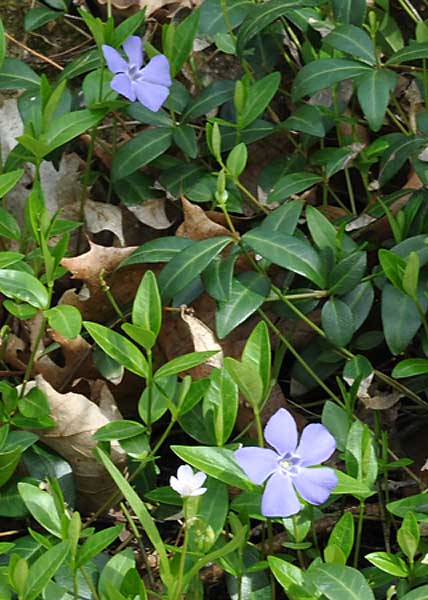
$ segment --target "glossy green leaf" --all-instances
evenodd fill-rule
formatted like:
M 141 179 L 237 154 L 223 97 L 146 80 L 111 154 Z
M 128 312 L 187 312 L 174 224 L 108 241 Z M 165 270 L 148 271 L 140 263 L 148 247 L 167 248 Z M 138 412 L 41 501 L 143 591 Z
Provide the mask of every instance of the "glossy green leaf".
M 206 88 L 197 96 L 190 101 L 185 110 L 182 117 L 184 121 L 191 121 L 205 115 L 217 107 L 232 99 L 235 85 L 233 81 L 217 81 Z
M 394 91 L 397 81 L 397 76 L 394 72 L 384 69 L 373 69 L 372 71 L 364 75 L 358 83 L 357 92 L 359 103 L 372 131 L 377 132 L 382 126 L 384 121 L 385 115 L 390 99 L 390 94 Z
M 92 436 L 95 441 L 108 441 L 129 439 L 146 432 L 146 428 L 140 423 L 133 421 L 121 419 L 116 421 L 111 422 L 99 428 Z
M 374 301 L 374 292 L 372 284 L 368 281 L 358 284 L 353 290 L 352 290 L 342 297 L 342 299 L 348 306 L 351 310 L 353 316 L 355 331 L 359 329 L 368 316 Z
M 211 261 L 216 256 L 232 241 L 230 237 L 222 236 L 195 242 L 175 256 L 163 269 L 158 279 L 158 283 L 162 298 L 167 302 L 185 287 L 208 266 Z
M 230 296 L 232 289 L 233 275 L 235 263 L 238 257 L 232 255 L 226 258 L 220 257 L 214 258 L 202 274 L 202 279 L 204 286 L 207 291 L 215 300 L 222 301 L 226 301 Z
M 6 41 L 4 27 L 1 17 L 0 20 L 0 70 L 2 66 L 6 55 Z
M 358 251 L 349 255 L 340 261 L 332 270 L 328 275 L 328 285 L 330 292 L 341 295 L 352 291 L 360 283 L 366 272 L 367 262 L 367 256 L 365 252 Z
M 415 358 L 413 359 L 406 359 L 399 362 L 394 368 L 392 372 L 392 377 L 397 378 L 402 378 L 428 374 L 428 359 L 420 358 Z
M 428 43 L 419 43 L 412 41 L 409 45 L 401 49 L 396 52 L 390 57 L 386 63 L 386 65 L 394 64 L 392 65 L 400 64 L 404 62 L 409 62 L 420 59 L 428 58 Z
M 263 381 L 260 374 L 248 363 L 244 363 L 230 357 L 226 357 L 223 364 L 235 382 L 239 387 L 241 393 L 252 407 L 259 410 L 263 400 Z
M 245 475 L 236 462 L 234 458 L 234 454 L 232 450 L 225 448 L 208 447 L 200 446 L 196 447 L 192 446 L 180 446 L 172 445 L 171 450 L 184 461 L 196 468 L 217 479 L 227 484 L 249 491 L 253 491 L 257 488 Z
M 82 318 L 79 310 L 73 306 L 64 304 L 60 304 L 48 310 L 44 311 L 44 313 L 48 320 L 49 326 L 68 339 L 76 338 L 80 334 L 82 322 Z
M 0 269 L 10 266 L 17 263 L 21 262 L 24 257 L 24 255 L 20 253 L 11 251 L 3 251 L 5 252 L 0 252 Z
M 22 177 L 24 173 L 24 169 L 18 169 L 13 171 L 7 172 L 0 175 L 0 198 L 3 198 L 18 182 Z M 12 216 L 9 218 L 13 218 Z M 4 209 L 1 210 L 4 211 Z
M 263 274 L 249 272 L 241 275 L 239 278 L 234 278 L 232 282 L 232 289 L 228 299 L 219 303 L 215 316 L 217 336 L 221 339 L 225 338 L 229 333 L 250 316 L 262 305 L 270 290 L 270 281 Z
M 168 262 L 183 250 L 188 247 L 193 245 L 194 241 L 187 238 L 174 236 L 168 236 L 151 240 L 140 247 L 121 263 L 121 267 L 123 267 L 134 264 L 146 263 Z
M 401 600 L 425 600 L 428 596 L 428 585 L 424 585 L 418 587 L 407 593 L 403 596 L 402 595 Z
M 251 124 L 257 117 L 261 116 L 271 101 L 278 89 L 280 83 L 281 77 L 279 72 L 273 72 L 252 84 L 248 91 L 242 113 L 238 117 L 238 126 L 241 130 Z
M 411 252 L 407 259 L 406 264 L 403 275 L 402 282 L 402 287 L 404 292 L 410 297 L 416 301 L 418 293 L 418 288 L 420 269 L 420 263 L 418 254 L 415 252 Z
M 263 394 L 265 398 L 271 386 L 271 347 L 268 327 L 264 321 L 260 321 L 252 331 L 245 345 L 241 359 L 243 364 L 252 367 L 260 375 L 263 385 Z
M 269 214 L 263 221 L 261 225 L 262 228 L 272 231 L 276 231 L 290 235 L 293 235 L 298 223 L 302 211 L 305 204 L 299 200 L 291 200 L 286 202 Z
M 170 129 L 158 127 L 157 128 L 147 129 L 137 135 L 120 147 L 113 159 L 111 175 L 114 181 L 122 179 L 146 165 L 165 152 L 170 146 L 172 142 L 172 133 Z
M 6 452 L 4 448 L 0 453 L 0 486 L 3 486 L 12 476 L 21 458 L 21 456 L 24 448 L 18 447 Z
M 28 273 L 23 271 L 8 269 L 0 269 L 0 291 L 6 296 L 14 299 L 26 302 L 36 308 L 43 309 L 47 308 L 48 302 L 48 294 L 46 289 L 40 281 Z
M 294 81 L 292 92 L 293 100 L 296 101 L 300 99 L 304 96 L 311 95 L 318 91 L 326 88 L 345 79 L 356 78 L 371 71 L 370 67 L 359 62 L 337 58 L 328 58 L 314 61 L 304 66 L 298 73 Z
M 167 55 L 170 63 L 171 77 L 175 77 L 180 71 L 184 64 L 187 60 L 192 50 L 193 44 L 199 25 L 199 10 L 195 9 L 190 12 L 190 13 L 175 29 L 171 55 Z
M 255 5 L 251 7 L 239 30 L 237 42 L 237 54 L 241 55 L 250 40 L 272 23 L 278 18 L 287 14 L 290 9 L 299 7 L 301 3 L 299 0 L 271 0 L 260 5 Z
M 155 275 L 152 271 L 147 271 L 144 276 L 137 290 L 133 304 L 132 311 L 132 320 L 133 324 L 150 331 L 154 334 L 155 338 L 158 336 L 161 326 L 162 320 L 162 306 L 159 292 Z
M 372 40 L 364 30 L 351 24 L 339 26 L 335 29 L 323 39 L 323 43 L 328 44 L 334 48 L 361 60 L 370 65 L 376 65 L 376 59 Z
M 92 534 L 78 550 L 76 562 L 77 567 L 83 566 L 93 558 L 94 558 L 114 541 L 123 530 L 124 525 L 117 525 L 117 526 L 106 528 L 94 534 Z
M 318 183 L 322 182 L 322 177 L 309 172 L 295 172 L 281 177 L 275 184 L 272 191 L 268 194 L 268 202 L 271 203 L 283 200 L 293 195 L 298 194 L 308 189 Z
M 40 78 L 26 63 L 14 58 L 5 58 L 0 70 L 0 89 L 8 89 L 12 90 L 21 89 L 30 90 L 40 85 Z
M 409 511 L 405 516 L 400 528 L 397 533 L 397 540 L 402 551 L 411 562 L 413 561 L 418 550 L 420 539 L 420 529 L 415 515 Z
M 204 397 L 202 408 L 202 413 L 207 422 L 212 422 L 213 429 L 217 445 L 222 446 L 226 443 L 233 431 L 238 411 L 238 386 L 226 369 L 213 369 L 210 375 L 210 381 L 208 389 Z
M 390 180 L 403 166 L 413 153 L 420 151 L 426 144 L 426 138 L 422 136 L 409 136 L 402 134 L 396 134 L 396 137 L 393 142 L 389 145 L 388 149 L 383 152 L 380 165 L 379 178 L 379 184 L 382 186 Z
M 332 5 L 333 5 L 334 15 L 337 21 L 345 23 L 351 23 L 360 27 L 364 23 L 367 6 L 367 0 L 333 0 Z
M 321 323 L 327 337 L 330 342 L 337 346 L 346 346 L 352 338 L 354 330 L 354 325 L 353 316 L 351 310 L 346 303 L 336 298 L 330 298 L 323 306 L 321 314 Z
M 24 27 L 26 32 L 34 31 L 53 20 L 61 16 L 60 12 L 41 7 L 39 8 L 34 8 L 26 12 L 24 20 Z
M 162 366 L 155 372 L 154 376 L 156 379 L 160 379 L 186 371 L 205 362 L 217 353 L 217 351 L 212 351 L 194 352 L 182 355 L 169 361 Z
M 334 545 L 340 548 L 345 559 L 345 564 L 351 553 L 354 543 L 355 525 L 353 515 L 349 512 L 345 512 L 335 525 L 329 537 L 326 549 L 331 545 Z
M 52 120 L 52 121 L 43 137 L 43 142 L 48 146 L 48 153 L 77 137 L 83 133 L 88 129 L 98 124 L 104 116 L 105 112 L 97 111 L 92 111 L 86 109 L 64 114 Z
M 129 17 L 115 26 L 113 45 L 115 47 L 122 45 L 125 40 L 131 35 L 135 33 L 143 24 L 145 19 L 145 8 L 144 8 Z
M 410 343 L 421 325 L 421 319 L 419 313 L 413 300 L 390 284 L 386 283 L 382 290 L 381 309 L 382 322 L 386 342 L 390 351 L 394 354 L 398 354 L 404 351 Z
M 336 254 L 336 238 L 337 232 L 334 226 L 321 212 L 312 206 L 308 205 L 306 209 L 306 218 L 308 227 L 315 245 L 320 249 L 329 248 Z
M 413 496 L 407 497 L 388 503 L 387 508 L 390 513 L 403 519 L 409 511 L 415 516 L 417 522 L 428 523 L 428 497 L 426 493 L 420 493 Z
M 405 561 L 398 556 L 393 555 L 387 552 L 373 552 L 365 555 L 365 559 L 376 566 L 379 569 L 391 575 L 404 578 L 408 576 L 408 571 Z
M 323 564 L 310 569 L 310 577 L 315 586 L 330 600 L 374 600 L 375 596 L 363 574 L 357 570 L 346 566 L 341 565 Z
M 373 436 L 367 425 L 363 424 L 359 421 L 355 421 L 350 428 L 347 439 L 345 455 L 347 468 L 347 472 L 361 481 L 371 490 L 375 483 L 377 477 L 378 471 L 377 459 Z
M 322 289 L 325 283 L 321 267 L 320 258 L 314 249 L 306 241 L 278 232 L 272 232 L 260 227 L 251 231 L 243 236 L 243 241 L 249 245 L 254 251 L 270 261 L 284 268 L 304 276 Z
M 294 110 L 291 116 L 284 121 L 283 126 L 290 131 L 295 131 L 305 133 L 312 136 L 324 137 L 326 132 L 321 113 L 317 107 L 309 104 L 306 104 Z
M 239 177 L 244 170 L 246 166 L 248 155 L 247 147 L 244 143 L 240 143 L 234 147 L 227 157 L 226 165 L 227 169 L 233 177 Z
M 36 486 L 26 483 L 18 483 L 18 490 L 28 510 L 31 514 L 42 527 L 60 539 L 62 536 L 62 531 L 60 518 L 56 509 L 54 499 L 47 491 L 43 491 Z
M 21 413 L 24 416 L 31 419 L 46 416 L 50 414 L 50 407 L 45 395 L 40 388 L 34 387 L 27 392 L 26 395 L 18 400 L 18 406 Z
M 200 25 L 199 32 L 212 39 L 219 34 L 227 34 L 229 30 L 221 4 L 221 0 L 204 0 L 201 7 L 200 13 Z M 232 28 L 234 28 L 241 24 L 252 4 L 247 0 L 228 0 L 227 5 L 227 18 Z
M 56 545 L 48 550 L 34 562 L 30 568 L 24 589 L 23 596 L 24 600 L 36 600 L 47 585 L 50 579 L 54 576 L 69 553 L 70 542 L 67 540 Z
M 182 151 L 186 155 L 190 158 L 195 159 L 198 154 L 198 148 L 196 132 L 194 128 L 189 125 L 183 124 L 173 129 L 173 139 L 175 143 Z
M 290 562 L 279 558 L 275 556 L 268 556 L 268 562 L 269 566 L 274 576 L 287 594 L 287 597 L 291 600 L 316 600 L 319 595 L 316 588 L 312 583 L 303 570 Z
M 120 364 L 130 371 L 146 379 L 148 372 L 148 367 L 146 359 L 140 350 L 132 343 L 128 339 L 114 331 L 102 325 L 85 321 L 83 325 L 97 344 L 103 351 Z
M 205 553 L 209 551 L 218 539 L 224 527 L 229 507 L 228 489 L 226 485 L 214 479 L 208 478 L 204 485 L 207 489 L 207 493 L 203 494 L 199 501 L 194 521 L 194 525 L 190 527 L 189 536 L 189 550 Z

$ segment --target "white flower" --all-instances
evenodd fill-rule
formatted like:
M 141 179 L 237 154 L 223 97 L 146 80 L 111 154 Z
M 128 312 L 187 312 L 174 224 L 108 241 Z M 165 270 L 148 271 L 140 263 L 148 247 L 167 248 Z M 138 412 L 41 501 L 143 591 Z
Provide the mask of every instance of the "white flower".
M 183 497 L 200 496 L 206 492 L 207 488 L 202 487 L 207 477 L 205 473 L 201 472 L 193 473 L 192 468 L 188 465 L 181 465 L 177 471 L 177 477 L 173 476 L 170 477 L 170 487 Z

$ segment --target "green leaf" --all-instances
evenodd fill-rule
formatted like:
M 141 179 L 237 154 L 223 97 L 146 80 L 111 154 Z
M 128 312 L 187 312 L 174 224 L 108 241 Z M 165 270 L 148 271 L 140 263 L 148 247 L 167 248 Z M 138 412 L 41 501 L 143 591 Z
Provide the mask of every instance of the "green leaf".
M 36 308 L 43 309 L 47 308 L 49 300 L 47 290 L 40 281 L 28 273 L 23 271 L 8 269 L 0 269 L 0 291 L 5 295 L 16 300 L 24 301 Z
M 7 211 L 0 206 L 0 236 L 4 237 L 11 240 L 19 240 L 21 236 L 20 228 L 17 222 L 13 216 Z
M 411 377 L 415 376 L 428 374 L 428 359 L 419 358 L 421 359 L 406 359 L 399 362 L 394 368 L 392 372 L 392 377 L 397 378 L 402 378 Z
M 21 447 L 17 447 L 9 451 L 4 450 L 0 452 L 0 487 L 4 485 L 12 476 L 16 468 L 20 461 L 23 450 Z
M 86 109 L 64 114 L 52 120 L 51 124 L 48 128 L 42 139 L 47 144 L 48 152 L 52 151 L 77 137 L 83 133 L 88 129 L 98 124 L 105 115 L 105 111 L 92 111 Z
M 251 7 L 239 30 L 237 42 L 237 54 L 242 55 L 245 48 L 250 40 L 278 18 L 287 14 L 290 9 L 299 7 L 302 3 L 298 0 L 271 0 L 260 5 L 255 5 Z
M 415 252 L 411 252 L 407 259 L 407 260 L 402 280 L 402 287 L 404 292 L 410 297 L 414 300 L 417 300 L 420 266 L 419 255 Z
M 229 30 L 221 4 L 221 0 L 204 0 L 200 10 L 200 22 L 199 33 L 212 39 L 219 34 L 227 34 Z M 227 5 L 227 18 L 232 28 L 233 29 L 241 24 L 252 4 L 247 0 L 228 0 Z
M 350 24 L 340 26 L 335 29 L 323 39 L 323 43 L 328 44 L 334 48 L 342 51 L 372 66 L 376 64 L 376 59 L 372 40 L 366 32 L 362 29 Z
M 353 568 L 341 565 L 323 564 L 310 569 L 310 577 L 314 585 L 330 600 L 375 600 L 375 597 L 365 578 L 362 573 Z
M 120 264 L 121 268 L 133 264 L 147 263 L 168 262 L 172 260 L 172 258 L 188 247 L 193 245 L 194 241 L 187 238 L 174 236 L 168 236 L 152 240 L 144 244 L 136 250 Z
M 358 26 L 362 26 L 365 19 L 367 0 L 333 0 L 332 4 L 333 4 L 334 15 L 337 21 L 345 23 L 351 23 Z
M 370 67 L 359 62 L 343 59 L 328 58 L 314 61 L 304 66 L 298 73 L 294 81 L 292 93 L 293 101 L 297 101 L 304 96 L 311 95 L 318 91 L 326 88 L 345 79 L 355 78 L 365 74 L 371 71 Z
M 278 231 L 289 235 L 293 235 L 296 228 L 305 203 L 299 200 L 293 200 L 286 202 L 269 214 L 262 222 L 261 227 L 270 231 Z
M 346 411 L 340 406 L 327 399 L 324 405 L 322 412 L 322 423 L 330 432 L 334 437 L 336 441 L 337 447 L 340 451 L 344 451 L 350 426 L 350 420 Z
M 225 448 L 221 448 L 201 446 L 196 447 L 192 446 L 176 446 L 174 445 L 170 447 L 172 451 L 184 461 L 196 468 L 215 478 L 227 484 L 249 491 L 254 491 L 258 488 L 247 478 L 234 459 L 234 454 L 232 450 Z
M 120 47 L 127 38 L 132 35 L 141 27 L 144 22 L 145 18 L 145 7 L 123 21 L 115 27 L 113 41 L 113 47 Z
M 428 43 L 419 43 L 412 41 L 409 45 L 399 50 L 392 55 L 385 64 L 387 65 L 394 64 L 394 65 L 412 61 L 425 58 L 428 58 Z
M 358 499 L 364 499 L 369 497 L 374 493 L 365 483 L 354 478 L 341 471 L 336 470 L 336 474 L 338 478 L 338 484 L 331 494 L 337 495 L 348 494 L 353 496 Z
M 387 504 L 387 508 L 393 515 L 404 518 L 408 512 L 411 512 L 415 517 L 418 522 L 424 522 L 428 523 L 428 497 L 426 493 L 419 493 L 419 494 L 391 502 Z
M 118 525 L 116 526 L 107 528 L 91 535 L 82 546 L 78 548 L 76 563 L 77 568 L 83 566 L 93 558 L 95 557 L 113 542 L 123 530 L 124 525 Z
M 374 69 L 369 73 L 365 74 L 360 80 L 358 84 L 357 92 L 359 103 L 371 129 L 376 132 L 382 127 L 384 121 L 385 115 L 390 99 L 390 94 L 394 91 L 397 80 L 397 76 L 394 72 L 384 69 Z
M 200 498 L 194 520 L 194 524 L 190 526 L 189 535 L 189 550 L 206 553 L 210 550 L 217 540 L 222 532 L 228 512 L 229 505 L 228 490 L 226 485 L 209 477 L 204 485 L 207 487 L 207 492 Z
M 26 12 L 24 20 L 24 27 L 26 32 L 34 31 L 49 22 L 57 18 L 62 15 L 57 11 L 52 10 L 45 8 L 34 8 Z
M 285 120 L 282 125 L 287 129 L 291 131 L 295 131 L 305 133 L 312 136 L 324 137 L 326 132 L 321 113 L 319 109 L 315 106 L 306 104 L 293 111 L 292 115 Z
M 246 145 L 244 143 L 240 143 L 232 149 L 228 156 L 226 164 L 227 169 L 233 177 L 239 177 L 244 170 L 247 163 L 248 153 Z
M 140 423 L 133 421 L 121 419 L 121 420 L 111 422 L 99 428 L 92 436 L 93 439 L 97 441 L 109 441 L 129 439 L 146 432 L 146 428 Z
M 222 236 L 195 242 L 190 246 L 184 249 L 169 262 L 163 269 L 158 279 L 158 283 L 163 300 L 167 302 L 179 292 L 184 289 L 187 285 L 207 267 L 214 257 L 218 255 L 226 246 L 232 242 L 230 237 Z
M 233 81 L 218 81 L 205 88 L 199 95 L 192 99 L 186 107 L 185 111 L 182 116 L 182 121 L 191 121 L 205 115 L 217 107 L 232 99 L 235 85 Z
M 398 172 L 413 153 L 421 150 L 426 144 L 426 138 L 421 136 L 407 136 L 403 134 L 397 134 L 397 138 L 389 145 L 388 149 L 383 152 L 380 165 L 379 178 L 379 184 L 382 186 L 392 178 Z
M 391 575 L 404 578 L 408 576 L 408 571 L 405 561 L 398 556 L 393 555 L 387 552 L 373 552 L 365 555 L 365 559 L 367 560 L 381 570 Z
M 35 561 L 30 568 L 28 577 L 25 585 L 23 597 L 26 600 L 36 600 L 47 585 L 49 581 L 55 574 L 69 553 L 69 540 L 61 542 L 45 552 L 42 556 Z
M 323 306 L 321 314 L 321 323 L 327 337 L 330 342 L 337 346 L 346 346 L 351 339 L 354 332 L 354 327 L 353 316 L 351 310 L 346 303 L 336 298 L 330 298 Z
M 0 268 L 4 268 L 22 261 L 24 257 L 24 255 L 17 252 L 9 251 L 3 251 L 5 252 L 0 252 Z
M 337 264 L 328 275 L 328 286 L 330 292 L 341 295 L 352 291 L 361 281 L 365 274 L 367 265 L 367 256 L 365 252 L 358 251 L 351 254 L 346 257 Z
M 120 147 L 113 160 L 111 175 L 114 181 L 122 179 L 146 165 L 165 152 L 170 146 L 172 142 L 172 133 L 170 129 L 158 127 L 145 130 Z
M 195 159 L 198 155 L 198 148 L 196 132 L 194 128 L 189 125 L 183 124 L 173 129 L 173 139 L 175 143 L 182 151 L 186 155 L 190 158 Z
M 322 289 L 325 284 L 324 278 L 322 274 L 320 259 L 315 250 L 306 241 L 278 232 L 271 232 L 264 228 L 259 227 L 245 234 L 241 239 L 246 243 L 257 253 L 272 262 L 284 268 L 304 276 Z
M 156 551 L 158 555 L 160 563 L 160 575 L 163 582 L 167 589 L 171 589 L 170 587 L 173 583 L 169 563 L 164 544 L 155 523 L 143 502 L 140 498 L 110 459 L 104 452 L 97 448 L 95 452 L 97 456 L 103 464 L 129 504 L 140 522 L 146 534 Z
M 188 370 L 205 362 L 217 353 L 215 349 L 214 351 L 210 351 L 194 352 L 182 355 L 171 360 L 162 366 L 155 372 L 154 376 L 156 379 L 160 379 Z
M 229 333 L 250 316 L 262 305 L 269 293 L 270 287 L 270 281 L 263 274 L 250 272 L 242 274 L 239 278 L 234 278 L 232 282 L 232 289 L 228 299 L 219 303 L 215 316 L 217 336 L 221 339 L 225 338 Z
M 172 51 L 171 55 L 167 55 L 170 63 L 171 77 L 173 78 L 178 74 L 190 55 L 195 37 L 198 30 L 200 13 L 198 9 L 190 11 L 190 15 L 186 18 L 175 28 Z
M 363 425 L 360 421 L 355 421 L 352 425 L 349 431 L 346 446 L 345 456 L 348 473 L 356 477 L 359 481 L 363 481 L 370 489 L 373 487 L 377 477 L 378 469 L 376 453 L 374 445 L 373 436 L 367 425 Z
M 405 516 L 401 526 L 397 533 L 397 538 L 400 548 L 409 560 L 412 563 L 418 550 L 420 539 L 420 532 L 417 520 L 414 514 L 409 511 Z
M 428 585 L 424 585 L 416 588 L 402 596 L 400 600 L 425 600 L 428 596 Z
M 273 574 L 286 593 L 289 600 L 316 600 L 319 596 L 316 587 L 311 582 L 303 570 L 289 562 L 273 556 L 268 556 L 268 560 L 269 566 Z
M 238 385 L 241 392 L 250 405 L 255 409 L 260 409 L 263 399 L 263 382 L 260 375 L 250 364 L 241 362 L 231 357 L 226 357 L 224 360 L 224 365 L 237 385 Z
M 229 299 L 232 289 L 234 267 L 238 256 L 231 256 L 224 258 L 218 256 L 214 258 L 201 275 L 204 286 L 207 291 L 215 300 L 224 301 Z
M 356 285 L 355 289 L 349 292 L 342 298 L 351 310 L 353 317 L 355 326 L 354 331 L 357 331 L 364 322 L 369 314 L 374 301 L 374 292 L 372 284 L 368 281 Z
M 351 553 L 353 547 L 354 541 L 355 525 L 353 515 L 349 512 L 345 512 L 335 525 L 329 537 L 329 538 L 326 550 L 332 545 L 337 546 L 342 551 L 345 561 L 341 564 L 345 564 Z
M 123 336 L 100 324 L 84 321 L 83 324 L 93 339 L 102 350 L 117 362 L 125 367 L 125 368 L 141 377 L 146 378 L 148 374 L 148 364 L 142 352 L 132 343 Z
M 5 34 L 4 27 L 1 17 L 0 20 L 0 70 L 2 66 L 6 55 L 6 39 Z
M 127 114 L 133 119 L 145 124 L 153 125 L 167 128 L 170 127 L 172 128 L 174 125 L 169 115 L 161 108 L 158 112 L 154 112 L 144 106 L 138 102 L 136 102 L 129 105 L 126 109 Z
M 268 194 L 268 202 L 271 203 L 283 200 L 293 195 L 298 194 L 323 181 L 322 177 L 309 172 L 295 172 L 281 177 L 275 184 L 272 191 Z
M 271 385 L 271 348 L 268 327 L 264 321 L 260 321 L 255 327 L 251 333 L 246 343 L 241 357 L 242 363 L 251 367 L 260 375 L 263 385 L 263 396 L 266 397 Z
M 316 245 L 319 249 L 330 248 L 336 254 L 336 238 L 337 232 L 334 226 L 321 212 L 312 206 L 308 205 L 306 209 L 306 214 L 307 224 L 313 240 Z
M 57 511 L 53 497 L 47 492 L 42 490 L 35 486 L 30 484 L 22 482 L 18 484 L 18 490 L 28 510 L 38 523 L 48 531 L 58 538 L 62 538 L 62 531 L 60 518 Z
M 27 89 L 25 90 L 33 89 L 40 85 L 40 78 L 34 71 L 23 62 L 14 58 L 5 58 L 0 70 L 0 89 L 9 89 L 13 90 L 18 89 Z
M 274 72 L 257 81 L 249 88 L 242 113 L 238 117 L 238 127 L 242 129 L 248 126 L 265 111 L 278 89 L 280 83 L 281 77 L 279 72 Z
M 159 292 L 155 275 L 152 271 L 147 271 L 144 276 L 139 286 L 133 303 L 132 312 L 132 320 L 133 324 L 150 331 L 154 334 L 155 338 L 158 336 L 161 326 L 162 320 L 162 306 Z
M 390 284 L 386 283 L 382 290 L 381 307 L 381 311 L 382 321 L 385 339 L 389 349 L 394 354 L 398 354 L 404 351 L 411 341 L 421 325 L 421 319 L 419 313 L 413 300 L 401 291 Z
M 73 306 L 64 304 L 60 304 L 43 312 L 48 320 L 50 327 L 55 330 L 63 336 L 69 339 L 75 338 L 80 334 L 82 322 L 81 314 L 78 309 Z
M 70 80 L 81 75 L 94 70 L 102 66 L 98 49 L 91 51 L 83 54 L 67 65 L 58 78 L 58 82 L 65 80 Z
M 34 419 L 49 415 L 50 413 L 50 407 L 45 395 L 39 388 L 35 387 L 30 389 L 26 395 L 18 400 L 18 406 L 22 415 L 30 419 Z
M 22 177 L 24 173 L 24 169 L 19 169 L 13 171 L 7 172 L 0 175 L 0 198 L 3 198 L 18 182 Z M 3 208 L 2 211 L 6 212 Z
M 207 391 L 204 396 L 202 412 L 205 420 L 212 422 L 214 432 L 217 445 L 222 446 L 226 443 L 233 431 L 238 411 L 238 387 L 226 369 L 220 369 L 214 368 L 210 375 L 210 383 Z

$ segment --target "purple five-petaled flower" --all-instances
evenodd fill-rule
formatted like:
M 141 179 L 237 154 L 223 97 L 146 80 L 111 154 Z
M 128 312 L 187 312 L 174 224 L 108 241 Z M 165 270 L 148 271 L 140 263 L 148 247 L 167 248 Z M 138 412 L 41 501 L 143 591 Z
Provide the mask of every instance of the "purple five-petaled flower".
M 103 45 L 102 50 L 109 70 L 115 74 L 111 82 L 111 88 L 131 101 L 138 100 L 144 106 L 152 111 L 157 112 L 169 95 L 169 88 L 172 84 L 168 59 L 162 54 L 154 56 L 145 67 L 142 67 L 143 57 L 142 40 L 137 36 L 130 36 L 123 44 L 123 48 L 128 58 L 128 62 L 111 46 Z
M 237 450 L 234 455 L 236 460 L 249 479 L 258 485 L 267 482 L 262 498 L 261 513 L 268 517 L 287 517 L 298 513 L 302 507 L 295 491 L 308 503 L 318 505 L 325 502 L 338 483 L 337 476 L 334 470 L 327 467 L 309 468 L 326 460 L 331 456 L 336 447 L 334 438 L 322 424 L 310 424 L 305 427 L 298 445 L 298 434 L 295 420 L 287 410 L 281 408 L 269 419 L 264 430 L 265 439 L 274 450 L 265 448 L 245 447 Z

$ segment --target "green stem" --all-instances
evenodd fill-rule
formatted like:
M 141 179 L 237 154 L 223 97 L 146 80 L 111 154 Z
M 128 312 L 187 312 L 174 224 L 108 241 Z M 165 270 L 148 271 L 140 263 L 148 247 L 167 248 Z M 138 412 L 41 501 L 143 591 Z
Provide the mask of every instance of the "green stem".
M 188 546 L 189 539 L 188 514 L 188 498 L 183 498 L 184 530 L 184 538 L 183 545 L 181 551 L 180 561 L 176 591 L 176 593 L 173 597 L 177 600 L 180 600 L 182 593 L 183 580 L 184 576 L 185 563 Z
M 93 600 L 101 600 L 101 599 L 97 592 L 93 582 L 86 572 L 85 568 L 83 566 L 79 568 L 92 594 Z
M 156 583 L 153 574 L 152 569 L 149 562 L 142 538 L 139 531 L 134 522 L 131 515 L 127 509 L 124 503 L 121 503 L 120 506 L 128 522 L 130 528 L 138 544 L 143 560 L 146 570 L 149 583 L 151 587 L 155 587 Z
M 360 549 L 361 545 L 362 533 L 364 518 L 365 508 L 365 504 L 362 499 L 360 502 L 360 509 L 358 517 L 357 526 L 356 540 L 355 547 L 355 551 L 353 564 L 354 568 L 358 568 Z
M 257 407 L 253 409 L 254 416 L 257 432 L 258 443 L 259 447 L 263 448 L 264 446 L 264 438 L 263 433 L 262 424 L 259 411 Z
M 99 274 L 99 278 L 100 284 L 102 291 L 106 294 L 107 298 L 114 309 L 119 318 L 122 320 L 124 319 L 124 314 L 115 299 L 110 290 L 110 286 L 107 283 L 104 278 L 105 269 L 102 269 Z
M 297 544 L 298 536 L 297 516 L 292 514 L 291 520 L 292 518 L 294 539 Z M 297 551 L 297 555 L 300 566 L 304 571 L 306 569 L 306 565 L 302 551 L 299 548 Z

